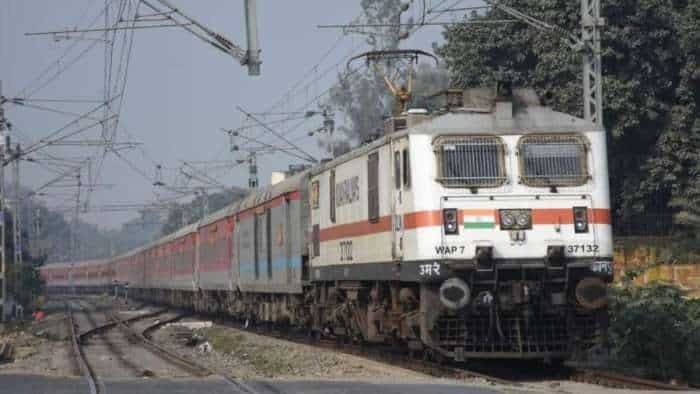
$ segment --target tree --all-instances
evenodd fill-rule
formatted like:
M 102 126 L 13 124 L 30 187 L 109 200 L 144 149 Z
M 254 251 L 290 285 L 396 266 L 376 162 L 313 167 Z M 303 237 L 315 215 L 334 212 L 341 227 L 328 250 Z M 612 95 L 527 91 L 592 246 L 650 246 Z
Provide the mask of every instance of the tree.
M 623 286 L 617 289 L 610 308 L 611 319 L 610 332 L 614 346 L 612 354 L 616 367 L 626 367 L 641 368 L 646 376 L 667 381 L 671 379 L 677 379 L 695 384 L 700 384 L 700 337 L 697 332 L 700 328 L 700 310 L 698 301 L 685 299 L 681 290 L 676 287 L 658 283 L 654 283 L 643 287 Z
M 390 116 L 394 103 L 382 77 L 371 68 L 360 67 L 348 73 L 339 75 L 337 84 L 331 89 L 327 103 L 333 108 L 338 109 L 346 116 L 338 130 L 346 138 L 335 149 L 341 153 L 347 151 L 354 145 L 374 136 L 383 129 L 383 122 L 386 117 Z M 366 41 L 373 50 L 389 50 L 398 48 L 402 37 L 402 32 L 413 31 L 414 21 L 410 18 L 402 21 L 400 16 L 401 0 L 387 0 L 377 1 L 363 0 L 361 4 L 363 9 L 362 23 L 379 27 L 361 29 L 361 33 L 366 35 Z M 449 78 L 445 69 L 421 63 L 414 73 L 414 103 L 419 102 L 419 96 L 435 92 L 448 86 Z M 389 64 L 388 70 L 396 64 Z M 401 27 L 397 22 L 401 20 Z
M 604 89 L 604 123 L 609 133 L 609 155 L 613 208 L 624 217 L 633 217 L 657 207 L 663 210 L 675 209 L 677 220 L 685 219 L 691 225 L 697 226 L 697 211 L 691 211 L 692 199 L 697 198 L 698 148 L 698 80 L 700 76 L 697 64 L 698 2 L 663 0 L 622 0 L 603 3 L 602 16 L 608 21 L 602 33 Z M 580 116 L 582 112 L 580 55 L 572 52 L 557 36 L 536 30 L 522 23 L 478 24 L 449 26 L 444 30 L 445 44 L 437 49 L 446 62 L 456 86 L 467 87 L 493 85 L 498 80 L 507 80 L 516 85 L 534 87 L 547 104 L 560 111 Z M 567 31 L 580 31 L 580 3 L 567 0 L 536 1 L 514 0 L 508 4 L 534 17 L 560 26 Z M 495 8 L 482 14 L 472 13 L 468 19 L 475 21 L 504 19 L 504 15 Z

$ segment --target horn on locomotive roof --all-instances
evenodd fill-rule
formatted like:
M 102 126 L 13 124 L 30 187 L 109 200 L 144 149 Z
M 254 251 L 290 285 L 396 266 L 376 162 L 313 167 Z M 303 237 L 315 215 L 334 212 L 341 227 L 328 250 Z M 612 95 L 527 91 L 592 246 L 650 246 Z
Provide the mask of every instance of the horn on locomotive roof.
M 422 50 L 402 49 L 395 49 L 391 50 L 381 50 L 365 52 L 349 59 L 345 68 L 349 69 L 351 63 L 358 59 L 365 58 L 368 68 L 371 64 L 377 73 L 382 76 L 388 88 L 395 99 L 394 116 L 399 115 L 406 111 L 408 104 L 412 98 L 413 90 L 412 92 L 413 64 L 417 64 L 419 56 L 429 57 L 433 59 L 437 66 L 438 62 L 437 57 L 432 54 Z M 389 78 L 389 72 L 385 69 L 392 65 L 400 61 L 407 62 L 406 75 L 406 84 L 397 87 L 397 81 L 398 71 L 394 78 Z

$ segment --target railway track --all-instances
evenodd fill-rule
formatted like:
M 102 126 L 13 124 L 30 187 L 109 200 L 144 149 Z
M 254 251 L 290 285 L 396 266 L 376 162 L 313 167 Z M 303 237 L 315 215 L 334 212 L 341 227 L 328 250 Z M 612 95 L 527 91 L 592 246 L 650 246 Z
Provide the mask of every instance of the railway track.
M 499 385 L 521 387 L 527 383 L 534 381 L 530 375 L 514 376 L 513 370 L 508 368 L 502 368 L 501 363 L 484 362 L 485 366 L 477 370 L 466 368 L 462 365 L 446 364 L 429 360 L 425 357 L 419 358 L 412 357 L 404 351 L 399 351 L 389 346 L 363 346 L 359 344 L 327 339 L 314 339 L 305 334 L 288 331 L 282 332 L 264 327 L 257 327 L 255 333 L 271 336 L 280 339 L 331 350 L 346 354 L 354 355 L 404 368 L 436 377 L 443 377 L 461 380 L 470 378 L 483 380 Z M 548 371 L 544 368 L 537 374 L 542 376 L 542 380 L 567 380 L 612 388 L 647 390 L 681 391 L 690 389 L 686 386 L 675 385 L 657 381 L 624 375 L 619 373 L 574 367 L 549 367 Z M 243 324 L 232 321 L 219 321 L 220 324 L 245 331 L 251 331 Z
M 368 346 L 331 339 L 315 339 L 303 333 L 295 331 L 281 331 L 265 327 L 256 327 L 255 333 L 293 342 L 331 350 L 401 367 L 432 376 L 462 380 L 467 379 L 479 379 L 499 385 L 519 387 L 524 386 L 527 380 L 522 377 L 514 377 L 503 369 L 499 370 L 487 368 L 471 369 L 460 366 L 440 363 L 424 358 L 410 357 L 406 352 L 398 351 L 390 346 Z M 139 320 L 165 313 L 167 309 L 162 309 L 155 312 L 123 319 L 113 310 L 106 312 L 109 322 L 83 333 L 92 335 L 111 328 L 119 327 L 131 338 L 165 361 L 176 365 L 194 376 L 201 377 L 211 376 L 220 377 L 244 393 L 255 393 L 250 387 L 226 374 L 195 362 L 169 350 L 151 340 L 151 333 L 168 323 L 181 319 L 184 315 L 178 314 L 169 318 L 160 320 L 139 331 L 130 325 Z M 613 388 L 680 391 L 689 388 L 605 371 L 572 367 L 560 367 L 552 370 L 551 374 L 556 374 L 558 380 L 568 380 Z M 92 391 L 93 387 L 99 390 L 96 377 L 91 372 L 89 364 L 83 355 L 79 364 L 91 388 L 91 393 L 99 394 L 99 391 Z M 226 326 L 246 331 L 251 331 L 242 323 L 228 320 L 217 322 Z M 82 355 L 80 344 L 81 335 L 76 334 L 74 348 Z M 71 327 L 75 327 L 70 314 Z
M 137 339 L 143 335 L 128 325 L 150 317 L 154 317 L 167 311 L 165 310 L 158 310 L 124 319 L 119 318 L 117 314 L 111 310 L 103 311 L 109 321 L 102 324 L 96 324 L 92 308 L 83 307 L 82 310 L 92 328 L 82 332 L 76 320 L 71 302 L 66 302 L 68 324 L 70 325 L 71 343 L 76 362 L 88 385 L 90 394 L 101 394 L 105 392 L 99 376 L 91 362 L 84 347 L 88 338 L 99 335 L 103 335 L 111 329 L 118 327 L 126 330 L 127 337 L 131 339 Z M 199 368 L 186 360 L 177 360 L 171 354 L 165 354 L 160 350 L 136 340 L 140 345 L 153 354 L 188 374 L 197 377 L 211 375 L 208 371 Z M 119 347 L 105 338 L 107 345 L 107 352 L 114 353 L 120 360 L 125 356 L 119 351 Z M 146 330 L 152 329 L 164 323 L 157 322 L 148 326 Z M 130 363 L 135 370 L 149 371 L 147 369 L 136 368 L 136 364 Z M 97 307 L 93 302 L 87 302 L 90 307 Z M 165 321 L 176 320 L 172 318 Z
M 181 319 L 183 315 L 177 315 L 170 318 L 161 320 L 148 326 L 140 332 L 129 325 L 145 318 L 153 317 L 166 312 L 166 309 L 161 309 L 154 312 L 140 315 L 122 320 L 114 310 L 109 310 L 105 312 L 110 321 L 104 324 L 94 326 L 81 334 L 75 321 L 70 301 L 66 301 L 67 317 L 70 328 L 72 348 L 79 368 L 88 384 L 90 394 L 104 394 L 105 390 L 100 383 L 99 378 L 92 367 L 83 349 L 84 341 L 89 337 L 103 333 L 115 327 L 120 327 L 135 341 L 140 343 L 166 361 L 174 363 L 183 369 L 198 377 L 212 376 L 220 378 L 235 388 L 239 392 L 247 394 L 253 394 L 257 392 L 246 384 L 219 371 L 206 367 L 172 352 L 153 342 L 149 339 L 150 333 L 167 323 Z
M 249 394 L 255 394 L 256 391 L 244 383 L 221 372 L 205 366 L 194 361 L 180 356 L 180 355 L 165 348 L 150 340 L 150 334 L 164 325 L 181 319 L 183 315 L 179 314 L 170 318 L 161 320 L 148 326 L 140 332 L 127 324 L 125 320 L 121 320 L 116 312 L 111 311 L 108 317 L 114 321 L 118 326 L 127 331 L 132 338 L 138 341 L 163 358 L 170 362 L 175 363 L 185 369 L 190 370 L 192 374 L 201 377 L 212 376 L 221 378 L 236 388 L 238 392 Z
M 79 367 L 88 385 L 91 394 L 101 394 L 101 389 L 98 383 L 97 377 L 94 371 L 90 365 L 83 351 L 81 342 L 79 340 L 79 336 L 77 332 L 77 326 L 74 320 L 73 312 L 69 302 L 66 302 L 67 311 L 70 328 L 72 347 L 74 355 L 75 356 Z
M 117 326 L 119 324 L 115 321 L 111 321 L 104 324 L 96 326 L 90 329 L 79 334 L 79 339 L 81 343 L 85 343 L 87 339 L 95 335 L 100 334 L 107 330 L 111 329 Z M 137 321 L 157 316 L 158 315 L 162 314 L 167 311 L 162 309 L 140 315 L 134 316 L 123 320 L 124 323 L 129 324 L 133 323 Z
M 136 330 L 119 317 L 117 313 L 113 310 L 107 312 L 108 319 L 125 332 L 129 338 L 138 343 L 163 360 L 177 366 L 186 371 L 194 376 L 201 377 L 209 376 L 211 372 L 205 368 L 170 351 L 146 338 L 143 333 Z M 176 316 L 173 320 L 181 318 L 183 316 Z M 160 322 L 154 325 L 160 325 Z
M 574 381 L 595 384 L 612 388 L 618 388 L 648 390 L 683 391 L 692 389 L 689 387 L 670 384 L 642 378 L 634 377 L 612 372 L 580 368 L 573 368 L 570 379 Z

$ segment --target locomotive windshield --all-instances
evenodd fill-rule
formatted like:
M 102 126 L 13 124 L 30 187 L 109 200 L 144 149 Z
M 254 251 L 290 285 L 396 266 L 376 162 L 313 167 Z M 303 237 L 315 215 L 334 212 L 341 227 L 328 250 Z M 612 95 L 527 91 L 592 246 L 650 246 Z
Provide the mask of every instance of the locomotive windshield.
M 495 187 L 504 183 L 506 179 L 504 160 L 504 145 L 500 138 L 493 136 L 467 136 L 462 137 L 441 137 L 436 142 L 436 150 L 439 172 L 437 180 L 447 187 Z
M 530 186 L 576 186 L 584 184 L 588 178 L 586 156 L 586 144 L 582 137 L 578 136 L 526 136 L 521 138 L 519 145 L 521 174 L 523 183 Z

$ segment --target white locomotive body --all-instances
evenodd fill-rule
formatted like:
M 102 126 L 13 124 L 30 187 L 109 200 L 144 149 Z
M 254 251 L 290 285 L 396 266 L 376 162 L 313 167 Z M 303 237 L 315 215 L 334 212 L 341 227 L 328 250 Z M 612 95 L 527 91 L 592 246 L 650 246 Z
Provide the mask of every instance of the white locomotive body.
M 604 282 L 610 278 L 613 249 L 604 130 L 586 121 L 540 106 L 529 91 L 515 91 L 513 101 L 487 101 L 485 105 L 457 109 L 433 117 L 420 112 L 389 120 L 386 136 L 311 171 L 311 251 L 312 279 L 327 286 L 326 293 L 351 305 L 345 309 L 366 311 L 366 317 L 330 316 L 327 324 L 370 340 L 383 341 L 391 335 L 460 361 L 468 357 L 563 357 L 570 353 L 574 332 L 593 343 L 596 329 L 604 327 Z M 346 321 L 365 321 L 364 326 Z

